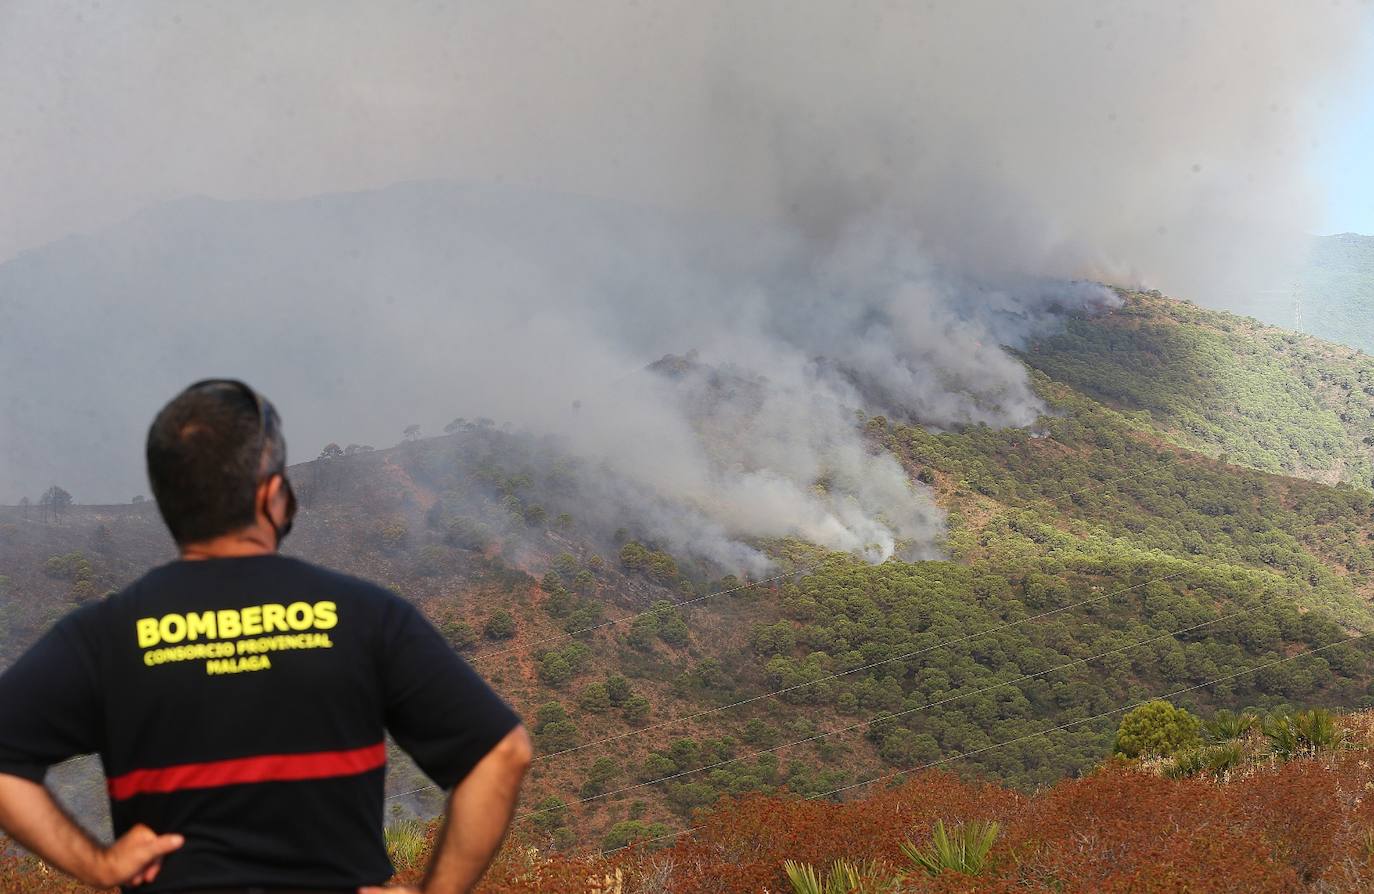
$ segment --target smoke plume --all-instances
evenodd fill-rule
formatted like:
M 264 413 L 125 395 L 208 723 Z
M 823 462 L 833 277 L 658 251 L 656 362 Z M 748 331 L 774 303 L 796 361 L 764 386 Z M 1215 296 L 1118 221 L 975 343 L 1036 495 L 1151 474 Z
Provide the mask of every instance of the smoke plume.
M 1369 27 L 1369 7 L 1219 2 L 854 4 L 529 2 L 398 7 L 237 2 L 220 4 L 10 5 L 0 15 L 0 115 L 15 137 L 0 142 L 0 183 L 12 212 L 0 232 L 0 266 L 0 497 L 34 496 L 55 480 L 89 503 L 143 492 L 138 445 L 148 418 L 181 383 L 210 374 L 240 374 L 278 400 L 296 460 L 329 441 L 387 444 L 410 422 L 434 431 L 455 415 L 483 415 L 557 435 L 590 465 L 616 473 L 595 485 L 611 507 L 641 515 L 663 541 L 736 567 L 759 568 L 756 539 L 793 535 L 876 559 L 937 551 L 940 516 L 928 494 L 860 436 L 856 410 L 935 427 L 1032 425 L 1042 409 L 1021 366 L 1002 349 L 1055 326 L 1063 313 L 1106 307 L 1112 294 L 1091 281 L 1149 285 L 1228 307 L 1280 276 L 1313 206 L 1302 172 L 1321 96 L 1337 88 Z

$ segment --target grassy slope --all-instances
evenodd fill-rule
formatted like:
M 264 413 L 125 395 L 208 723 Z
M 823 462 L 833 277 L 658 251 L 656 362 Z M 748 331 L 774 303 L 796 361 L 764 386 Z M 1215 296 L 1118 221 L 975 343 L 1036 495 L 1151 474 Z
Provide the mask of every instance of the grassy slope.
M 1032 346 L 1025 361 L 1051 378 L 1117 410 L 1144 430 L 1161 433 L 1180 446 L 1258 469 L 1335 483 L 1345 481 L 1370 487 L 1374 445 L 1374 358 L 1344 347 L 1268 327 L 1252 319 L 1209 311 L 1181 302 L 1131 292 L 1124 307 L 1105 319 L 1071 321 L 1066 332 Z
M 869 419 L 868 434 L 933 486 L 950 515 L 947 561 L 870 567 L 836 555 L 799 578 L 658 612 L 652 624 L 616 624 L 579 637 L 586 650 L 571 649 L 562 632 L 722 589 L 702 568 L 620 567 L 614 547 L 580 528 L 575 498 L 561 491 L 558 464 L 489 427 L 294 470 L 307 505 L 290 546 L 297 554 L 390 584 L 424 609 L 536 726 L 543 753 L 625 736 L 538 763 L 526 804 L 545 810 L 528 822 L 530 835 L 549 843 L 597 842 L 619 822 L 683 824 L 688 812 L 727 793 L 781 788 L 815 794 L 875 774 L 994 744 L 1132 700 L 1237 672 L 1366 629 L 1374 565 L 1374 509 L 1369 491 L 1271 474 L 1285 469 L 1315 478 L 1369 480 L 1367 358 L 1168 300 L 1134 295 L 1116 315 L 1072 322 L 1066 335 L 1032 346 L 1025 357 L 1053 410 L 1040 433 L 978 429 L 943 435 Z M 55 525 L 3 509 L 0 549 L 7 577 L 5 654 L 12 654 L 90 587 L 45 573 L 47 557 L 79 550 L 91 563 L 95 590 L 116 586 L 168 555 L 168 544 L 147 507 L 78 508 Z M 1183 700 L 1204 713 L 1219 706 L 1370 703 L 1371 650 L 1359 643 L 1191 693 Z M 1113 724 L 1103 721 L 979 756 L 972 768 L 1022 786 L 1045 784 L 1097 762 L 1108 748 Z M 675 719 L 782 687 L 797 687 L 784 695 L 683 722 Z M 784 567 L 807 566 L 817 555 L 803 544 L 771 544 Z M 562 802 L 679 774 L 685 775 L 564 810 Z M 593 684 L 624 674 L 633 694 L 612 704 Z M 513 639 L 487 639 L 481 631 L 502 610 L 514 618 Z M 394 793 L 421 786 L 412 768 L 399 767 L 389 785 Z M 432 792 L 398 800 L 424 812 L 438 804 Z M 850 727 L 846 733 L 795 745 L 815 734 Z M 539 583 L 556 566 L 563 581 Z M 1051 617 L 1004 626 L 1058 608 Z

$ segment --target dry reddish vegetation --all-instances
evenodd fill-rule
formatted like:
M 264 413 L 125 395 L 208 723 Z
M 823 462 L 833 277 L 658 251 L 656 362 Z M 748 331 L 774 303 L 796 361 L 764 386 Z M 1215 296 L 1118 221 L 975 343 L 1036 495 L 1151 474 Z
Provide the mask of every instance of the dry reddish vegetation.
M 1033 795 L 943 772 L 925 772 L 846 804 L 754 795 L 726 802 L 699 816 L 692 835 L 671 838 L 657 849 L 642 847 L 594 857 L 551 854 L 533 846 L 534 839 L 517 834 L 502 852 L 480 890 L 486 894 L 574 894 L 665 894 L 671 892 L 786 892 L 782 861 L 798 860 L 822 867 L 839 857 L 857 863 L 875 861 L 883 878 L 905 864 L 898 845 L 905 839 L 923 845 L 933 822 L 996 821 L 1002 828 L 986 871 L 976 878 L 950 873 L 934 878 L 917 874 L 888 891 L 1206 892 L 1234 891 L 1353 892 L 1374 888 L 1374 711 L 1340 717 L 1341 741 L 1314 757 L 1282 761 L 1258 729 L 1237 741 L 1246 756 L 1218 783 L 1205 774 L 1179 780 L 1163 776 L 1172 760 L 1112 761 L 1084 778 L 1068 779 Z M 84 890 L 30 858 L 7 855 L 0 839 L 0 894 L 73 892 Z M 397 882 L 418 882 L 424 860 L 422 852 L 398 872 Z
M 1000 787 L 965 782 L 948 773 L 925 773 L 862 800 L 844 804 L 749 797 L 724 805 L 701 819 L 701 830 L 656 853 L 623 853 L 595 861 L 555 858 L 534 864 L 509 847 L 480 890 L 488 893 L 598 891 L 589 879 L 620 876 L 625 884 L 599 886 L 606 892 L 777 892 L 790 890 L 780 869 L 784 858 L 822 865 L 840 857 L 905 866 L 897 845 L 906 837 L 922 845 L 934 820 L 996 819 L 1003 826 L 990 871 L 975 879 L 946 872 L 938 878 L 912 877 L 909 891 L 1203 892 L 1212 891 L 1367 891 L 1374 887 L 1374 775 L 1367 751 L 1349 751 L 1333 757 L 1263 767 L 1243 778 L 1220 784 L 1202 779 L 1169 780 L 1124 763 L 1111 764 L 1085 778 L 1066 780 L 1036 796 L 1024 796 Z
M 705 892 L 716 894 L 789 891 L 780 866 L 785 858 L 823 865 L 839 857 L 904 866 L 897 844 L 908 837 L 921 845 L 935 820 L 996 819 L 1002 826 L 989 871 L 976 878 L 952 874 L 912 877 L 909 891 L 1206 892 L 1215 890 L 1356 892 L 1374 889 L 1374 754 L 1361 747 L 1328 757 L 1261 766 L 1220 785 L 1202 778 L 1171 780 L 1118 761 L 1084 778 L 1066 780 L 1032 797 L 944 772 L 928 772 L 859 800 L 844 804 L 753 796 L 725 803 L 700 818 L 698 831 L 654 852 L 629 850 L 598 858 L 543 857 L 517 838 L 504 849 L 481 887 L 483 894 Z M 0 893 L 51 894 L 81 890 L 30 859 L 0 858 Z M 414 881 L 419 867 L 402 867 L 398 880 Z

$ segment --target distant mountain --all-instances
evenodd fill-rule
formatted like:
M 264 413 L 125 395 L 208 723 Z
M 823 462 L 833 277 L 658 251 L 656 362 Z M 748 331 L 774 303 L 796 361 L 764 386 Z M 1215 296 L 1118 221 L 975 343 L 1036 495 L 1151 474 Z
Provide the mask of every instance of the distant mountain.
M 1293 305 L 1292 328 L 1328 340 L 1346 344 L 1368 353 L 1374 353 L 1374 236 L 1344 233 L 1320 237 L 1314 240 L 1309 262 L 1301 274 Z
M 272 397 L 283 414 L 294 458 L 343 437 L 379 444 L 394 443 L 406 425 L 451 418 L 453 408 L 510 418 L 493 380 L 477 381 L 483 370 L 464 348 L 483 338 L 518 344 L 519 332 L 473 333 L 515 315 L 505 309 L 527 296 L 555 291 L 584 295 L 596 288 L 634 293 L 671 288 L 663 273 L 682 263 L 679 245 L 708 243 L 721 228 L 617 202 L 520 188 L 431 182 L 275 202 L 228 202 L 199 197 L 162 204 L 104 230 L 61 240 L 0 264 L 0 381 L 28 384 L 0 391 L 0 503 L 35 497 L 56 479 L 82 503 L 122 502 L 146 490 L 140 446 L 148 422 L 175 385 L 214 375 L 240 376 Z M 674 338 L 657 345 L 653 329 L 633 332 L 648 360 L 678 346 Z M 649 325 L 607 313 L 585 321 L 598 332 Z M 75 437 L 71 419 L 83 419 L 82 438 Z
M 869 449 L 894 456 L 910 478 L 928 484 L 948 520 L 941 561 L 867 563 L 793 539 L 758 540 L 775 569 L 753 587 L 652 540 L 636 517 L 599 518 L 616 476 L 589 492 L 577 462 L 542 439 L 481 420 L 454 420 L 451 434 L 292 465 L 303 509 L 288 551 L 389 585 L 420 607 L 528 719 L 540 754 L 516 840 L 540 848 L 616 845 L 649 829 L 681 830 L 724 795 L 758 792 L 813 796 L 967 753 L 960 766 L 1024 789 L 1049 786 L 1098 765 L 1111 751 L 1118 707 L 1165 693 L 1204 718 L 1223 708 L 1374 707 L 1374 647 L 1349 633 L 1374 630 L 1374 456 L 1374 357 L 1153 294 L 1127 293 L 1110 314 L 1076 316 L 1061 334 L 1040 339 L 1019 355 L 1049 409 L 1035 428 L 932 430 L 874 415 L 855 417 Z M 32 508 L 0 506 L 0 666 L 74 604 L 98 598 L 169 556 L 171 546 L 150 503 L 72 507 L 55 520 Z M 429 815 L 442 803 L 411 767 L 396 762 L 389 782 L 393 806 Z M 72 809 L 93 816 L 102 797 L 97 765 L 87 761 L 58 785 Z M 659 376 L 683 375 L 700 361 L 675 355 L 652 365 Z

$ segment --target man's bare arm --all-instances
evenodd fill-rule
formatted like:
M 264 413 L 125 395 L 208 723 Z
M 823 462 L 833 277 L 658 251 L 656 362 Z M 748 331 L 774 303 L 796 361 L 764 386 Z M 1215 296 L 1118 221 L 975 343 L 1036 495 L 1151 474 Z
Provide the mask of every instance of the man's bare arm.
M 101 845 L 66 814 L 43 785 L 10 774 L 0 774 L 0 828 L 29 850 L 53 866 L 87 884 L 99 887 L 142 884 L 156 879 L 164 856 L 180 847 L 184 841 L 180 835 L 158 835 L 146 826 L 136 826 L 110 846 Z
M 436 847 L 421 891 L 425 894 L 466 894 L 476 885 L 499 847 L 509 826 L 523 779 L 532 759 L 530 739 L 523 726 L 518 726 L 482 758 L 451 794 L 443 824 L 436 838 Z M 368 887 L 362 889 L 362 894 L 395 894 L 406 889 Z

